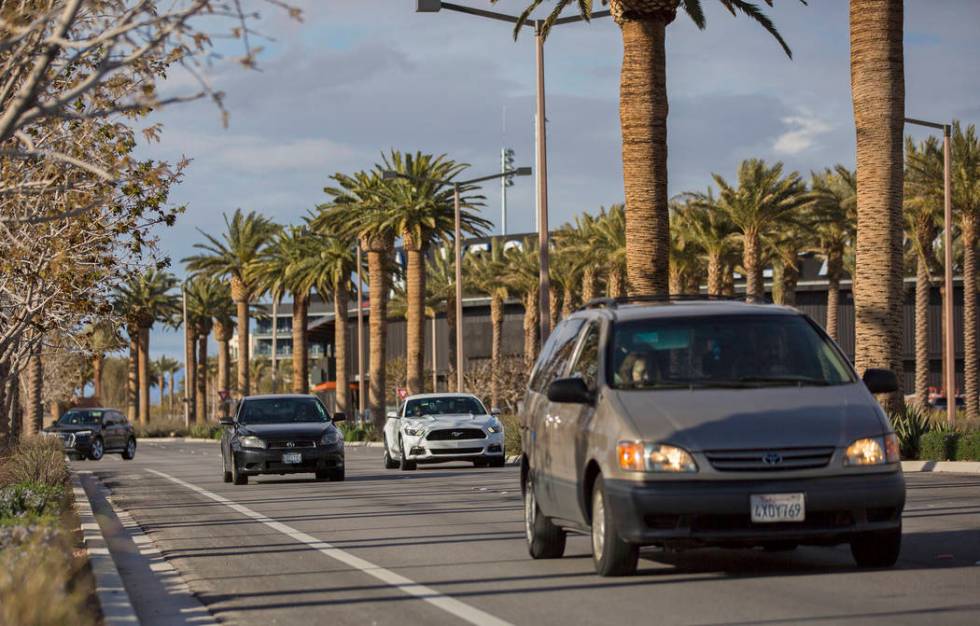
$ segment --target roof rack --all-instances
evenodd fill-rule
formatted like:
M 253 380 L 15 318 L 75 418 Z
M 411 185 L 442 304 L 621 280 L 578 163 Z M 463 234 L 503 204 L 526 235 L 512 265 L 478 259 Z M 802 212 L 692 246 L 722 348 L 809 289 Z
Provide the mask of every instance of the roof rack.
M 601 308 L 616 309 L 619 305 L 639 303 L 662 303 L 700 301 L 744 302 L 754 304 L 765 303 L 765 301 L 742 295 L 729 296 L 701 294 L 672 294 L 670 295 L 643 295 L 595 298 L 581 306 L 578 310 L 584 310 Z

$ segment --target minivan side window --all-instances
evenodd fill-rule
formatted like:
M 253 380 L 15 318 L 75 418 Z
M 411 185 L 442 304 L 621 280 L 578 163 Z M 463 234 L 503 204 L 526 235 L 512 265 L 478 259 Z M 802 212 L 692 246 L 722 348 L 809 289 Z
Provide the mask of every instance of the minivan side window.
M 543 348 L 536 367 L 529 383 L 529 387 L 533 390 L 543 393 L 548 384 L 562 372 L 572 355 L 580 329 L 585 321 L 581 319 L 569 319 L 562 322 L 555 328 Z
M 598 381 L 600 328 L 598 323 L 594 322 L 587 327 L 578 356 L 569 376 L 579 377 L 584 381 L 590 390 L 596 390 Z

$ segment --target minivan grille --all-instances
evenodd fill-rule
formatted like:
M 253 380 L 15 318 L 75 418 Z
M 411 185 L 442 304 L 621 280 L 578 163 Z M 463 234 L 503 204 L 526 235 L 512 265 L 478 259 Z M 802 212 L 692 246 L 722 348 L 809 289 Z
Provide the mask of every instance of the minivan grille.
M 756 450 L 724 450 L 708 451 L 704 453 L 714 469 L 720 471 L 758 471 L 762 472 L 799 470 L 825 467 L 829 463 L 834 452 L 834 447 L 762 449 Z
M 458 429 L 446 429 L 434 430 L 427 435 L 426 439 L 431 441 L 462 440 L 482 439 L 487 437 L 483 429 L 465 428 Z

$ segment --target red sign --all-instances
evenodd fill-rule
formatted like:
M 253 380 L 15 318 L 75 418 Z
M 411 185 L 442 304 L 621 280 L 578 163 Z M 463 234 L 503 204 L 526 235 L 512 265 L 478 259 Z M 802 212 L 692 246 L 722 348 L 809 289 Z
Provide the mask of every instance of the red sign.
M 400 401 L 404 401 L 408 394 L 408 390 L 405 388 L 400 388 L 400 387 L 396 389 L 397 396 Z

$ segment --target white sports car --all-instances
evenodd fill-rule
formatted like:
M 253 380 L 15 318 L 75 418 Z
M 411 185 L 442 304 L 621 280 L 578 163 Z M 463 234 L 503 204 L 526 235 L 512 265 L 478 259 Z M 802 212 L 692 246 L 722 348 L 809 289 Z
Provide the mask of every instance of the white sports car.
M 384 461 L 386 469 L 414 470 L 417 463 L 434 463 L 452 461 L 472 461 L 475 466 L 502 467 L 505 463 L 503 425 L 497 417 L 497 411 L 489 412 L 477 397 L 469 394 L 441 393 L 408 396 L 397 412 L 388 413 L 384 429 Z

